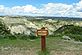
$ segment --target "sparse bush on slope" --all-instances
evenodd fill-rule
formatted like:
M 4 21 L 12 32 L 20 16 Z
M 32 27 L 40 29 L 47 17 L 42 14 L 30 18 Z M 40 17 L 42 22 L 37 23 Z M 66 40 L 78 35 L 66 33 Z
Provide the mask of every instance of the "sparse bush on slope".
M 6 38 L 6 36 L 10 35 L 10 31 L 6 26 L 4 23 L 4 21 L 3 23 L 1 19 L 0 21 L 0 40 L 2 38 Z
M 36 39 L 36 35 L 33 33 L 35 32 L 31 33 L 30 33 L 29 37 L 31 38 L 29 39 Z
M 6 34 L 10 34 L 10 31 L 0 19 L 0 35 Z
M 16 34 L 16 32 L 13 36 L 10 32 L 10 31 L 4 23 L 4 21 L 3 23 L 1 19 L 0 22 L 0 39 L 8 38 L 9 39 L 20 39 L 27 40 L 28 38 L 33 39 L 35 39 L 37 37 L 31 34 L 30 35 L 29 37 L 23 33 L 19 34 L 21 33 Z
M 66 35 L 73 39 L 75 39 L 77 41 L 82 41 L 82 27 L 71 25 L 65 25 L 59 28 L 59 29 L 54 32 L 54 36 L 58 35 L 56 36 L 60 35 L 61 36 Z

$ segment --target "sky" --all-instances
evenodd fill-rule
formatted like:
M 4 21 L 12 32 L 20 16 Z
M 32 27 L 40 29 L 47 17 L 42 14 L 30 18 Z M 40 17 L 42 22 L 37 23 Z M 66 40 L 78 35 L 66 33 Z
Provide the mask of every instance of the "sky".
M 82 17 L 82 0 L 0 0 L 0 15 L 20 15 L 35 16 L 53 16 L 62 17 L 60 16 L 65 17 Z

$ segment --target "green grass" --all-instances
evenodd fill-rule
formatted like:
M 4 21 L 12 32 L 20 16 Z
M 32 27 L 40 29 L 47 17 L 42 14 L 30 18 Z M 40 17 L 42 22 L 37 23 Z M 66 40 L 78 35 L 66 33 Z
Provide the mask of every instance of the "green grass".
M 0 40 L 0 46 L 6 46 L 15 47 L 19 47 L 20 48 L 25 47 L 29 49 L 30 48 L 35 48 L 40 49 L 41 46 L 40 41 L 41 41 L 40 38 L 36 38 L 38 39 L 30 40 L 31 39 L 26 40 L 14 39 L 15 40 L 5 39 Z M 60 38 L 54 37 L 50 37 L 46 38 L 46 47 L 52 49 L 59 48 L 59 44 L 61 44 L 61 41 L 60 43 L 61 39 Z M 62 43 L 63 43 L 63 42 L 62 41 Z M 64 44 L 65 44 L 65 43 L 64 42 Z M 61 47 L 60 46 L 60 48 L 61 48 Z
M 30 40 L 29 38 L 28 40 L 20 40 L 20 39 L 14 39 L 14 40 L 10 40 L 10 39 L 0 39 L 0 54 L 3 52 L 3 54 L 2 55 L 6 55 L 5 53 L 6 53 L 7 50 L 7 53 L 13 53 L 13 54 L 15 53 L 19 55 L 19 53 L 22 53 L 22 55 L 26 55 L 27 53 L 29 55 L 31 54 L 31 55 L 37 55 L 38 54 L 40 55 L 42 53 L 43 54 L 43 52 L 40 52 L 41 51 L 41 44 L 40 44 L 40 41 L 41 41 L 40 38 L 34 39 L 34 40 Z M 82 44 L 81 43 L 75 43 L 71 41 L 65 41 L 59 37 L 48 37 L 46 38 L 46 48 L 47 48 L 47 52 L 44 53 L 48 55 L 50 54 L 50 55 L 54 55 L 55 54 L 55 52 L 60 52 L 60 53 L 64 51 L 64 52 L 68 52 L 68 51 L 70 52 L 73 51 L 75 54 L 77 50 L 78 52 L 82 51 Z M 5 48 L 7 48 L 6 50 Z M 54 53 L 53 52 L 54 52 Z M 28 53 L 29 53 L 29 54 Z
M 16 39 L 12 40 L 8 39 L 4 39 L 0 40 L 0 46 L 10 46 L 15 47 L 13 46 L 17 47 L 21 47 L 19 48 L 24 47 L 30 48 L 28 47 L 32 48 L 30 47 L 35 47 L 35 45 L 38 46 L 39 44 L 39 40 L 37 39 L 32 41 L 30 40 L 24 40 Z

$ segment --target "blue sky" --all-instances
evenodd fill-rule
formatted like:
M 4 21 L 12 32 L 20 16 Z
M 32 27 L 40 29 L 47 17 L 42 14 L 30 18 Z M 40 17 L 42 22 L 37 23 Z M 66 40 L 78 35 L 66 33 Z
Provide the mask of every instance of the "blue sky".
M 24 15 L 39 16 L 58 16 L 73 17 L 82 17 L 82 0 L 0 0 L 0 16 L 1 14 L 4 15 Z
M 0 5 L 4 5 L 9 7 L 16 6 L 21 6 L 29 4 L 32 5 L 39 7 L 39 5 L 49 3 L 60 3 L 71 4 L 79 2 L 81 0 L 0 0 Z

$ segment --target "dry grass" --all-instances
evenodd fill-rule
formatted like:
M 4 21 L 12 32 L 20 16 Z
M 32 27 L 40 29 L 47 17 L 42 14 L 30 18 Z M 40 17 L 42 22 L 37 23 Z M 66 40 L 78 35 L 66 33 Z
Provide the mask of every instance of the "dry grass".
M 33 41 L 27 40 L 7 40 L 9 39 L 5 40 L 0 40 L 0 55 L 39 55 L 40 49 L 41 51 L 40 46 L 41 48 L 40 43 L 40 38 L 34 40 Z M 50 38 L 46 38 L 47 44 L 46 42 L 47 46 L 46 44 L 47 48 L 47 49 L 50 55 L 82 55 L 82 43 L 75 43 L 72 41 L 64 41 L 61 39 L 57 37 L 48 37 Z

